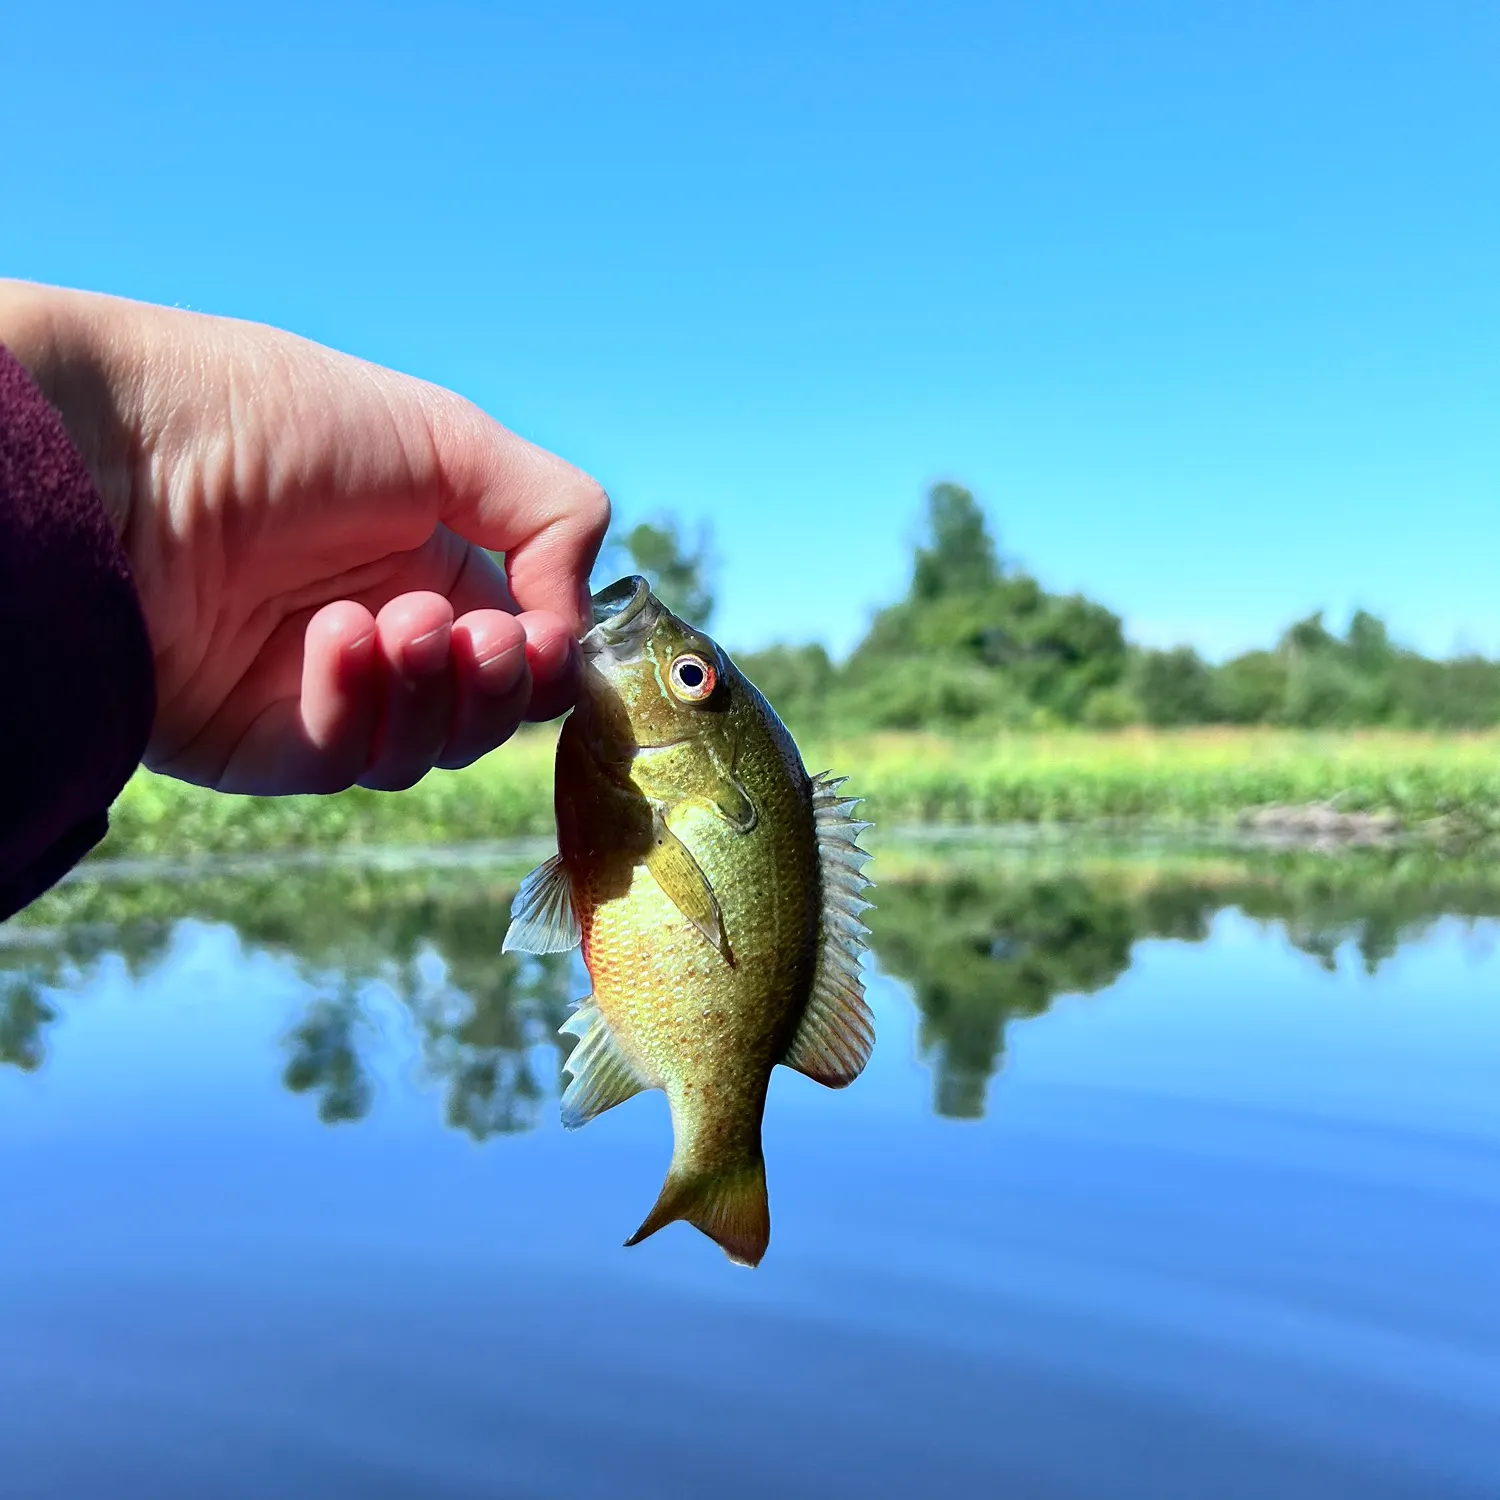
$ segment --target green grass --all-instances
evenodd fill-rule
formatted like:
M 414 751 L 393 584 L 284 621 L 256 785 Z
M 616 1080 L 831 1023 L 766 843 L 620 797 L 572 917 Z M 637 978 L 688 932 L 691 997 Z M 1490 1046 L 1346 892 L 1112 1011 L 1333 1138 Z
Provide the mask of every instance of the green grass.
M 879 819 L 896 823 L 1083 823 L 1111 821 L 1211 827 L 1271 805 L 1331 804 L 1341 813 L 1390 813 L 1405 827 L 1444 817 L 1484 830 L 1500 826 L 1500 735 L 1443 736 L 1390 732 L 1328 733 L 1215 729 L 1174 732 L 1067 733 L 1008 737 L 984 743 L 891 736 L 831 747 L 826 757 L 855 772 Z
M 1500 831 L 1500 735 L 1441 736 L 1390 732 L 1319 734 L 1257 730 L 1201 730 L 1170 733 L 1011 735 L 985 741 L 890 735 L 805 747 L 809 770 L 832 769 L 850 776 L 849 791 L 866 799 L 865 814 L 881 825 L 1015 823 L 1073 825 L 1107 822 L 1178 828 L 1219 828 L 1265 805 L 1331 804 L 1341 812 L 1389 813 L 1406 828 L 1436 820 L 1470 834 Z M 103 855 L 118 857 L 465 843 L 551 833 L 552 731 L 537 729 L 465 772 L 432 774 L 406 794 L 380 794 L 357 789 L 331 797 L 251 798 L 218 795 L 142 772 L 117 801 Z
M 221 795 L 142 771 L 133 778 L 111 811 L 111 831 L 99 853 L 117 858 L 193 853 L 235 853 L 465 843 L 552 833 L 552 733 L 525 733 L 483 763 L 462 772 L 433 772 L 409 792 L 394 795 L 355 788 L 334 796 L 265 798 Z

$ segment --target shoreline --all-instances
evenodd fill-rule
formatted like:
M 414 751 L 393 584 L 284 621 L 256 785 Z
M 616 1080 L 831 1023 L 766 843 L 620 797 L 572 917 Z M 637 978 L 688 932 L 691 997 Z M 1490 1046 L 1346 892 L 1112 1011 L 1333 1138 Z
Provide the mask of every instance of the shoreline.
M 1128 821 L 897 824 L 870 830 L 874 859 L 941 845 L 961 845 L 972 852 L 984 845 L 1002 853 L 1073 846 L 1081 850 L 1122 844 L 1143 851 L 1157 847 L 1188 852 L 1298 852 L 1335 854 L 1354 850 L 1436 846 L 1447 831 L 1403 826 L 1389 816 L 1333 813 L 1324 803 L 1302 806 L 1268 806 L 1226 821 L 1196 824 Z M 249 878 L 286 871 L 364 871 L 388 873 L 515 867 L 523 873 L 555 852 L 555 840 L 549 836 L 523 835 L 512 838 L 463 842 L 383 844 L 362 842 L 340 847 L 218 851 L 111 856 L 103 853 L 89 856 L 58 883 L 146 881 L 181 883 L 203 878 Z
M 1500 834 L 1500 735 L 1436 736 L 1396 732 L 1320 733 L 1249 730 L 1049 734 L 963 740 L 911 734 L 803 744 L 809 771 L 831 768 L 843 776 L 882 839 L 887 833 L 951 829 L 1036 830 L 1060 837 L 1128 834 L 1195 839 L 1237 837 L 1344 845 L 1481 841 Z M 527 732 L 464 772 L 436 772 L 399 795 L 354 789 L 328 796 L 261 798 L 219 794 L 142 771 L 133 778 L 111 811 L 111 832 L 88 861 L 330 852 L 353 858 L 355 849 L 453 848 L 552 838 L 554 727 Z

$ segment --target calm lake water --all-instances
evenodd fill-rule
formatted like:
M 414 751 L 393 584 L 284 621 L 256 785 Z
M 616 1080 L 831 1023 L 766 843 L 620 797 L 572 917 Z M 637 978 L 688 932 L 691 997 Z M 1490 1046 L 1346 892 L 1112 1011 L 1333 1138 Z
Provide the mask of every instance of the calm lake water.
M 272 870 L 76 881 L 0 933 L 0 1494 L 21 1497 L 688 1497 L 789 1496 L 1494 1497 L 1500 1475 L 1500 870 L 1436 859 L 931 844 L 881 858 L 870 989 L 880 1040 L 865 1077 L 840 1094 L 778 1069 L 765 1128 L 774 1239 L 759 1271 L 739 1270 L 686 1225 L 622 1249 L 656 1195 L 671 1149 L 664 1099 L 643 1095 L 570 1136 L 556 1122 L 560 1024 L 586 985 L 571 960 L 498 959 L 514 860 L 415 869 Z

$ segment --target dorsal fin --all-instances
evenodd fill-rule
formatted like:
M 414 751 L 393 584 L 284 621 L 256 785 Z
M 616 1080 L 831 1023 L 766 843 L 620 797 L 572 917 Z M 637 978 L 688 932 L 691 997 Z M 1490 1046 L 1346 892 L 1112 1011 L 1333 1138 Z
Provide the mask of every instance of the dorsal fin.
M 819 855 L 822 902 L 815 973 L 808 1005 L 783 1063 L 828 1086 L 838 1088 L 851 1084 L 867 1063 L 874 1045 L 874 1019 L 865 1001 L 860 963 L 868 930 L 858 918 L 871 904 L 860 895 L 871 883 L 862 871 L 870 855 L 857 844 L 859 835 L 872 824 L 852 818 L 858 799 L 840 797 L 837 792 L 847 778 L 832 778 L 822 772 L 812 778 L 814 816 Z

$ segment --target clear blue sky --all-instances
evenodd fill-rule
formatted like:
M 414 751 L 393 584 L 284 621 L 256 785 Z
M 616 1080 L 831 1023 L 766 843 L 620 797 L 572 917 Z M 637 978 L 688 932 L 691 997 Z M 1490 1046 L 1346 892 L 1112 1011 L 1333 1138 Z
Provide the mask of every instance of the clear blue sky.
M 902 590 L 925 485 L 950 476 L 975 488 L 1010 552 L 1052 586 L 1088 590 L 1150 641 L 1191 640 L 1213 655 L 1266 640 L 1298 613 L 1366 604 L 1425 649 L 1500 648 L 1500 9 L 1488 3 L 1128 3 L 629 5 L 105 5 L 50 1 L 8 7 L 1 40 L 0 271 L 269 321 L 444 383 L 597 474 L 627 518 L 667 510 L 712 522 L 721 559 L 719 637 L 736 647 L 785 636 L 849 646 L 875 606 Z

